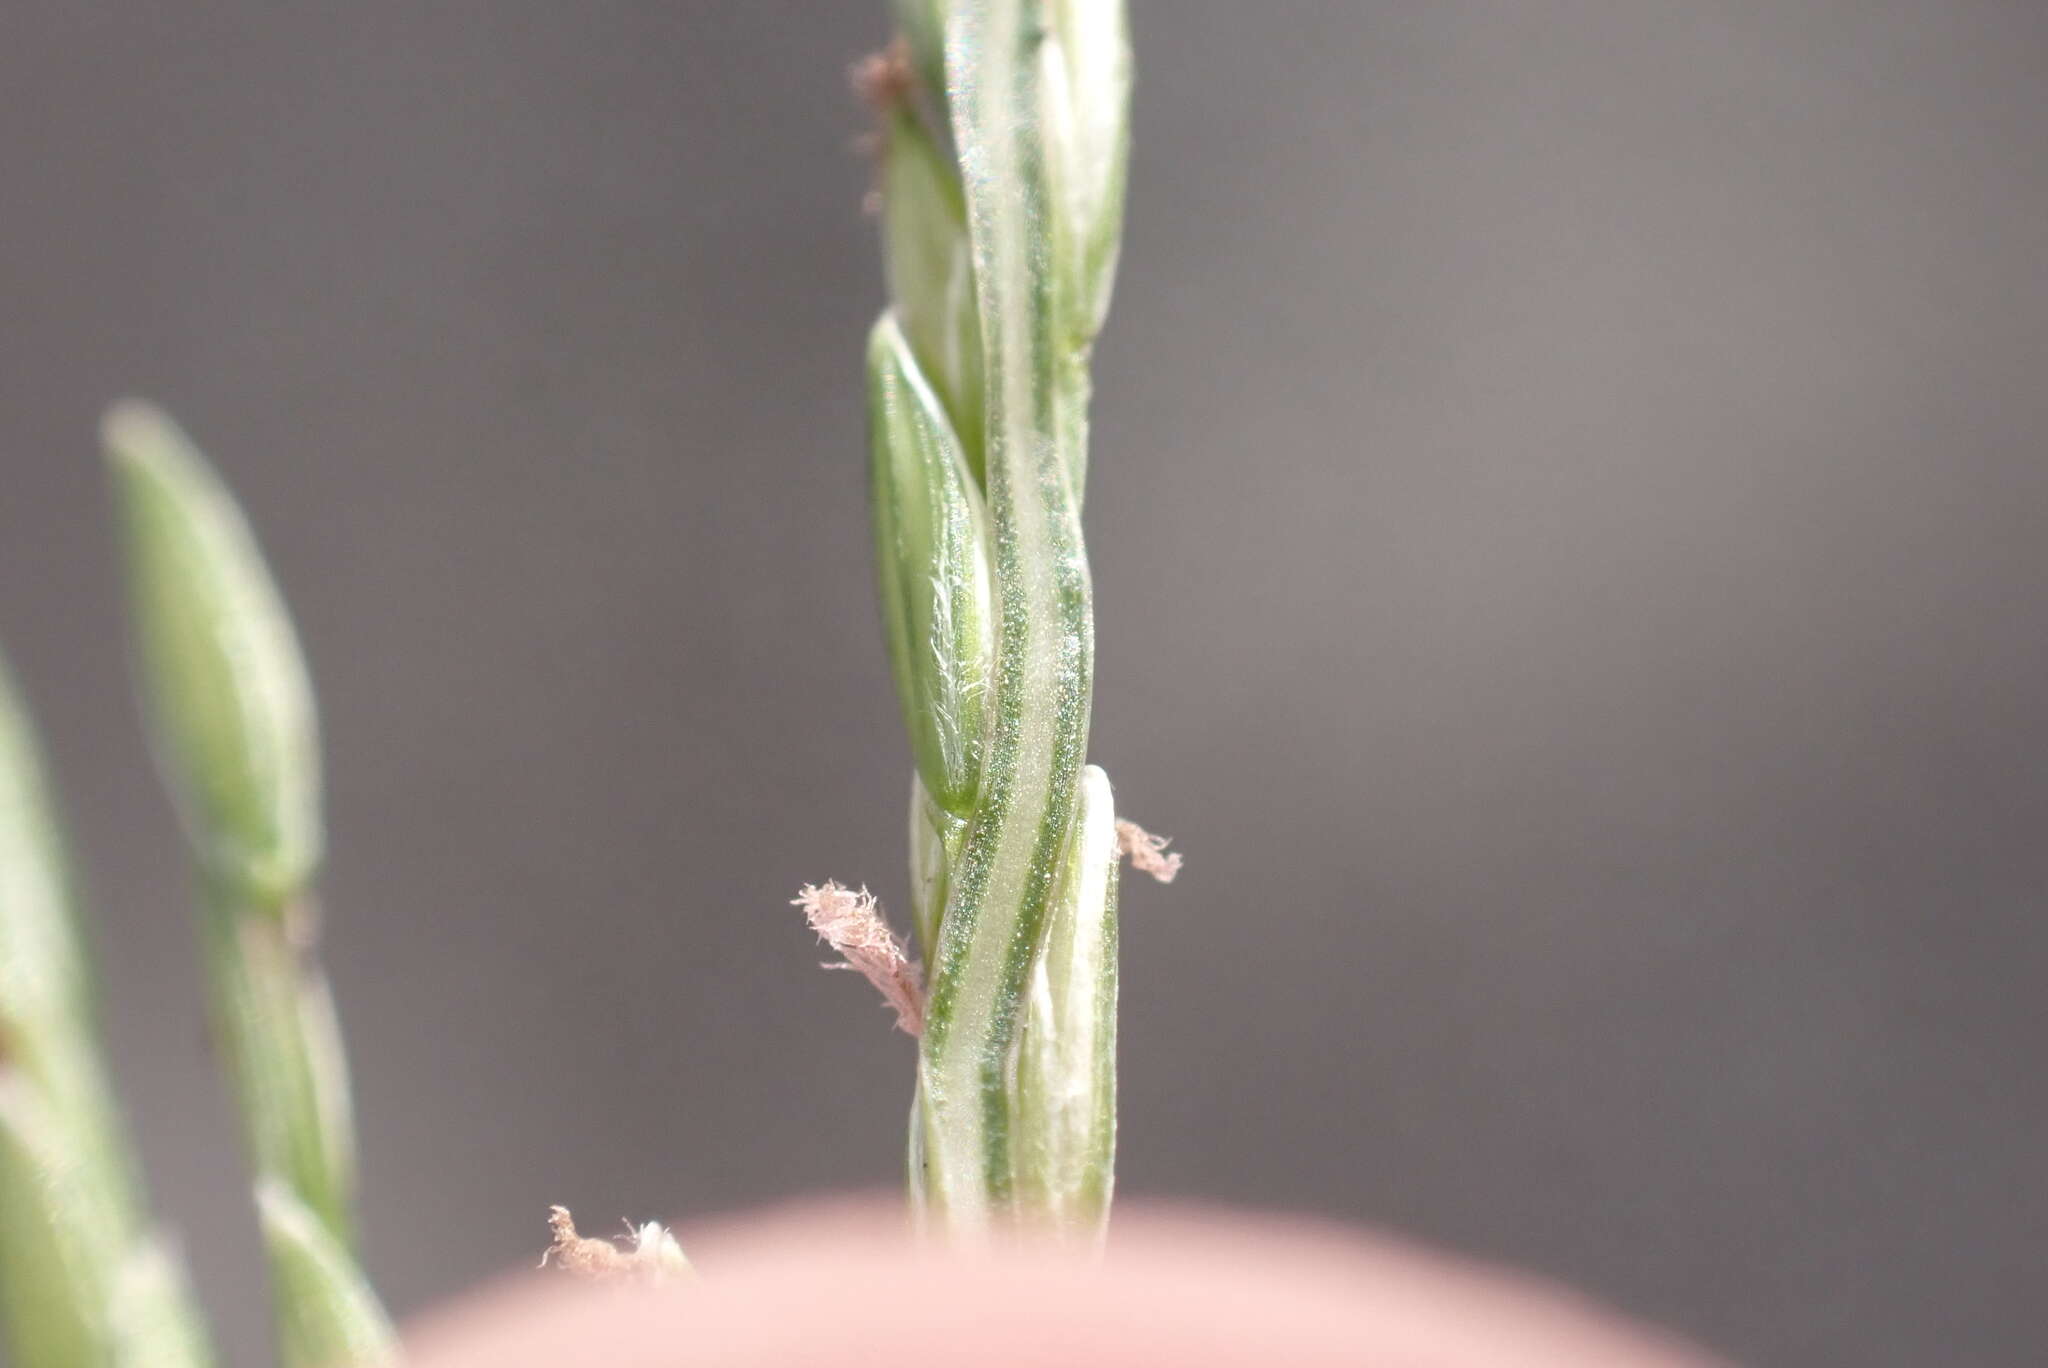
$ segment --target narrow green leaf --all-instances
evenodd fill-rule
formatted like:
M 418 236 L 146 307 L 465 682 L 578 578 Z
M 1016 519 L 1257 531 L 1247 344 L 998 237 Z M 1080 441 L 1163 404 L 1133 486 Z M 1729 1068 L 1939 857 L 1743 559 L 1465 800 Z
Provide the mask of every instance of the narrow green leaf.
M 957 815 L 971 811 L 978 787 L 993 636 L 989 575 L 981 501 L 949 425 L 892 316 L 886 313 L 873 330 L 869 351 L 872 497 L 880 596 L 896 682 L 919 775 L 939 806 Z
M 265 1180 L 256 1185 L 256 1199 L 272 1274 L 283 1353 L 287 1368 L 341 1368 L 345 1366 L 397 1364 L 401 1359 L 397 1338 L 384 1312 L 347 1253 L 324 1224 L 280 1183 Z
M 252 534 L 228 491 L 176 424 L 152 406 L 130 400 L 111 409 L 102 426 L 124 518 L 140 669 L 160 760 L 197 849 L 213 874 L 280 902 L 309 879 L 321 853 L 316 726 L 311 688 L 286 610 Z
M 1032 973 L 1018 1039 L 1014 1160 L 1019 1204 L 1025 1215 L 1067 1235 L 1099 1234 L 1106 1219 L 1113 1185 L 1116 1092 L 1118 843 L 1111 789 L 1104 771 L 1090 764 L 1084 771 L 1072 837 L 1046 924 L 1046 942 Z

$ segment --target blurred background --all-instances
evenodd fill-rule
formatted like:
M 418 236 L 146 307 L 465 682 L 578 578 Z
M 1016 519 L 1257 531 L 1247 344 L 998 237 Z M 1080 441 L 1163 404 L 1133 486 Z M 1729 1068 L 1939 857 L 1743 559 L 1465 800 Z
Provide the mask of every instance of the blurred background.
M 1321 1212 L 1539 1270 L 1755 1363 L 2005 1364 L 2038 1354 L 2048 756 L 2048 8 L 2022 0 L 1133 3 L 1140 72 L 1128 246 L 1101 361 L 1089 516 L 1101 640 L 1094 744 L 1126 810 L 1188 854 L 1180 884 L 1130 883 L 1125 900 L 1123 1190 Z M 861 343 L 882 296 L 846 66 L 886 37 L 882 2 L 77 6 L 31 0 L 0 15 L 0 628 L 52 749 L 99 924 L 112 1045 L 162 1206 L 183 1231 L 235 1363 L 264 1358 L 260 1268 L 231 1125 L 206 1050 L 180 845 L 133 718 L 95 418 L 113 396 L 146 393 L 179 413 L 244 497 L 298 616 L 322 693 L 332 794 L 328 953 L 356 1063 L 372 1270 L 402 1313 L 538 1256 L 550 1201 L 599 1226 L 897 1181 L 912 1050 L 857 979 L 827 974 L 789 899 L 803 880 L 865 881 L 902 913 L 906 765 L 869 582 Z

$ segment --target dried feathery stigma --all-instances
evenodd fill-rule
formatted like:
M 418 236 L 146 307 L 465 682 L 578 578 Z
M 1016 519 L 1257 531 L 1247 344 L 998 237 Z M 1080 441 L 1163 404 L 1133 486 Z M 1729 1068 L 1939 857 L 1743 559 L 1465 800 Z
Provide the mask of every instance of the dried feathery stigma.
M 656 1221 L 633 1227 L 629 1224 L 631 1247 L 623 1247 L 612 1241 L 580 1236 L 567 1207 L 550 1207 L 549 1226 L 554 1241 L 541 1260 L 544 1267 L 551 1264 L 575 1276 L 598 1281 L 629 1281 L 657 1285 L 692 1272 L 674 1236 Z
M 804 911 L 808 926 L 840 955 L 845 962 L 822 967 L 858 971 L 873 984 L 896 1014 L 898 1027 L 915 1038 L 923 1032 L 924 994 L 918 965 L 908 959 L 903 943 L 883 919 L 876 898 L 864 887 L 856 892 L 830 880 L 822 885 L 805 885 L 793 903 Z
M 1184 859 L 1180 853 L 1169 853 L 1166 849 L 1171 839 L 1153 835 L 1132 822 L 1119 819 L 1116 824 L 1119 852 L 1129 858 L 1134 869 L 1149 875 L 1161 883 L 1171 883 L 1180 871 Z

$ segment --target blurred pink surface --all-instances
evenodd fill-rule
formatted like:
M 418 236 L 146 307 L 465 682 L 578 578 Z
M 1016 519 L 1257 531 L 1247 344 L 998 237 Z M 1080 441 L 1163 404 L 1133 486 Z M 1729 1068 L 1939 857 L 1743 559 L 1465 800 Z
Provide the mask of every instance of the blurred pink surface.
M 1676 1368 L 1720 1362 L 1667 1336 L 1629 1324 L 1566 1290 L 1379 1237 L 1326 1225 L 1231 1213 L 1156 1208 L 1123 1215 L 1102 1261 L 1024 1248 L 962 1259 L 919 1248 L 905 1236 L 900 1215 L 879 1204 L 849 1202 L 784 1209 L 680 1233 L 702 1277 L 673 1291 L 612 1290 L 528 1277 L 492 1288 L 422 1321 L 411 1339 L 418 1368 L 510 1368 L 599 1362 L 623 1368 L 672 1364 L 877 1366 L 919 1363 L 1009 1366 L 1172 1364 L 1177 1365 L 1572 1365 L 1576 1368 Z

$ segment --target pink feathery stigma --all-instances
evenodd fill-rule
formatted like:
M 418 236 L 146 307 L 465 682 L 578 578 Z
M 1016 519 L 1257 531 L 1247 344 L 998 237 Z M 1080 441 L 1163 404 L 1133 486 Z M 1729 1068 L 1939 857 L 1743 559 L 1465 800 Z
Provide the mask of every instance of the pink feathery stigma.
M 1161 883 L 1171 883 L 1180 871 L 1183 860 L 1182 854 L 1165 851 L 1171 839 L 1153 835 L 1128 820 L 1119 819 L 1116 823 L 1119 852 L 1129 858 L 1134 868 L 1151 876 Z
M 913 1037 L 922 1035 L 924 995 L 918 966 L 908 959 L 903 943 L 883 919 L 875 897 L 864 887 L 856 892 L 830 880 L 824 885 L 805 885 L 793 904 L 803 909 L 809 928 L 841 955 L 845 963 L 822 966 L 831 969 L 853 969 L 867 978 L 897 1015 L 897 1026 Z

